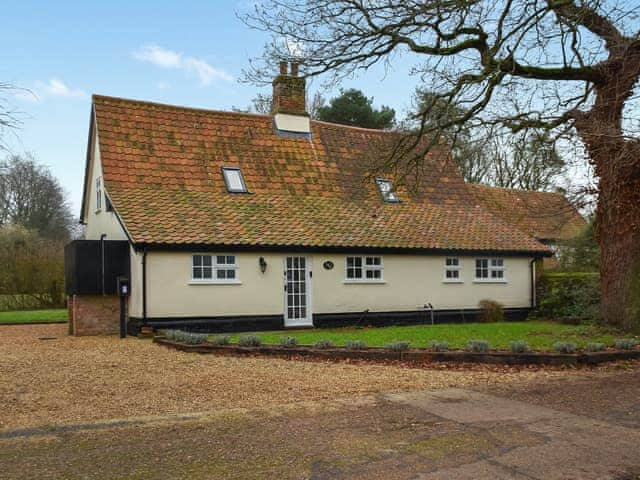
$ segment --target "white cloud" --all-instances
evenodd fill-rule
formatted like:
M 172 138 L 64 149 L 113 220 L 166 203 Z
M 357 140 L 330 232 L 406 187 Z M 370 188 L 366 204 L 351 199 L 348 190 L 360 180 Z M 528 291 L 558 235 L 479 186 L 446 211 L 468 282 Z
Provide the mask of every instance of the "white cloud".
M 62 81 L 56 78 L 52 78 L 46 83 L 40 82 L 36 82 L 37 87 L 44 95 L 51 96 L 69 98 L 82 98 L 86 96 L 85 92 L 80 89 L 74 89 L 70 88 Z
M 204 60 L 194 57 L 186 57 L 179 53 L 162 47 L 157 45 L 144 45 L 132 53 L 133 57 L 141 61 L 147 62 L 163 68 L 181 69 L 190 77 L 196 77 L 202 86 L 210 85 L 215 80 L 221 80 L 226 82 L 230 82 L 234 79 L 231 75 L 222 69 L 217 69 Z
M 223 70 L 214 68 L 211 65 L 204 61 L 196 58 L 189 57 L 184 60 L 184 67 L 187 72 L 196 75 L 202 85 L 208 85 L 215 79 L 224 80 L 222 81 L 230 82 L 234 79 L 232 76 Z
M 163 81 L 161 81 L 156 83 L 156 87 L 160 90 L 165 90 L 170 88 L 171 87 L 170 83 Z
M 182 60 L 181 54 L 175 52 L 156 45 L 146 45 L 139 48 L 137 51 L 133 52 L 133 57 L 139 60 L 151 63 L 164 68 L 180 68 Z

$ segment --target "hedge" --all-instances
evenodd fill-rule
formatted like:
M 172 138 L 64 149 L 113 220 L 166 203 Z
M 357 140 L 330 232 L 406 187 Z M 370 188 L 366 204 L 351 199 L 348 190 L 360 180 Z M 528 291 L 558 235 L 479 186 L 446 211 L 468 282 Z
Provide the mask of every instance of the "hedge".
M 583 322 L 595 321 L 599 319 L 600 291 L 599 273 L 584 272 L 562 272 L 560 273 L 546 273 L 541 276 L 537 285 L 537 292 L 538 304 L 536 316 L 568 323 L 577 324 Z

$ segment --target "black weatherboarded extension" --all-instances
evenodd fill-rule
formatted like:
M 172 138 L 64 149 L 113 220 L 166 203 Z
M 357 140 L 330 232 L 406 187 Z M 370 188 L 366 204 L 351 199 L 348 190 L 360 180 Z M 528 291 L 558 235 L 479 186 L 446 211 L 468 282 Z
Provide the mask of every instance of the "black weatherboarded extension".
M 117 276 L 123 276 L 130 277 L 130 260 L 129 243 L 125 241 L 75 240 L 65 246 L 65 282 L 67 295 L 113 295 L 117 294 Z

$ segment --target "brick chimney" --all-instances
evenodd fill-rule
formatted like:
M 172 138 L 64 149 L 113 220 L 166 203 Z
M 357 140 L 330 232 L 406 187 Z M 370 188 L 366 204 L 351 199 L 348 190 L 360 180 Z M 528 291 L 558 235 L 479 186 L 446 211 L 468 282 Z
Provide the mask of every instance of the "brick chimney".
M 298 63 L 290 63 L 290 72 L 286 71 L 289 66 L 287 61 L 280 61 L 280 74 L 274 78 L 273 82 L 272 113 L 276 114 L 280 113 L 283 114 L 307 116 L 305 101 L 306 103 L 306 85 L 305 78 L 298 76 L 299 71 L 299 67 Z

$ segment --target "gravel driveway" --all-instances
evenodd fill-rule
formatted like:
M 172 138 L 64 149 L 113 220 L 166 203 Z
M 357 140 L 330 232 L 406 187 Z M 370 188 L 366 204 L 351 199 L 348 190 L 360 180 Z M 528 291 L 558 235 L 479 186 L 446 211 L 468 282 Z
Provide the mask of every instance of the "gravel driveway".
M 161 348 L 147 341 L 106 337 L 67 338 L 64 325 L 0 327 L 0 470 L 3 478 L 24 478 L 26 467 L 33 478 L 435 478 L 629 478 L 640 459 L 639 431 L 640 366 L 635 364 L 576 371 L 500 368 L 437 370 L 381 366 L 194 355 Z M 557 453 L 554 466 L 538 472 L 528 452 Z M 606 465 L 571 476 L 579 466 L 600 461 L 590 451 L 597 447 L 608 455 Z M 559 400 L 564 395 L 573 406 Z
M 10 429 L 98 420 L 212 411 L 223 408 L 243 408 L 358 396 L 393 391 L 405 391 L 524 381 L 539 377 L 562 378 L 567 372 L 524 371 L 512 370 L 447 371 L 412 369 L 390 366 L 290 361 L 280 359 L 219 357 L 211 355 L 197 355 L 174 351 L 154 345 L 148 340 L 140 340 L 130 337 L 122 341 L 116 337 L 68 337 L 65 325 L 49 325 L 0 326 L 0 429 Z

